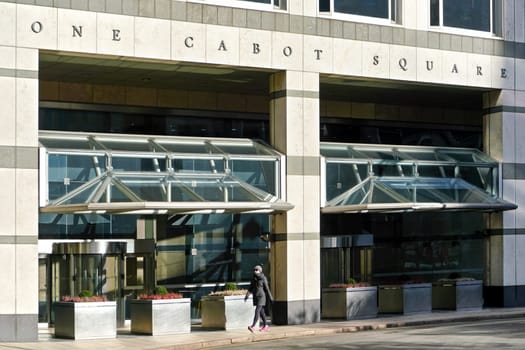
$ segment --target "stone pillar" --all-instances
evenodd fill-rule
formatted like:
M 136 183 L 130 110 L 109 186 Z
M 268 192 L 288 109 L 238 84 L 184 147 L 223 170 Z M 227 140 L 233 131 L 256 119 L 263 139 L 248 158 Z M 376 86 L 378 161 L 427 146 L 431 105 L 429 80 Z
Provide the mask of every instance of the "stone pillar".
M 525 93 L 512 90 L 503 90 L 484 93 L 484 151 L 497 160 L 502 163 L 502 168 L 500 194 L 503 198 L 518 205 L 518 209 L 499 213 L 490 214 L 487 218 L 486 272 L 484 297 L 486 306 L 525 306 L 525 197 L 522 193 L 525 185 Z
M 0 195 L 1 202 L 0 217 L 0 263 L 1 269 L 0 282 L 0 341 L 35 341 L 38 335 L 38 164 L 38 49 L 15 48 L 14 26 L 15 4 L 0 4 L 0 20 L 4 26 L 0 39 Z
M 319 242 L 320 222 L 320 182 L 319 145 L 319 74 L 293 71 L 284 71 L 273 74 L 270 79 L 270 91 L 271 95 L 270 116 L 271 142 L 275 148 L 286 155 L 285 200 L 294 205 L 294 209 L 285 214 L 275 215 L 272 222 L 271 271 L 271 285 L 275 300 L 273 307 L 272 322 L 276 324 L 299 324 L 319 322 L 320 318 L 320 246 Z

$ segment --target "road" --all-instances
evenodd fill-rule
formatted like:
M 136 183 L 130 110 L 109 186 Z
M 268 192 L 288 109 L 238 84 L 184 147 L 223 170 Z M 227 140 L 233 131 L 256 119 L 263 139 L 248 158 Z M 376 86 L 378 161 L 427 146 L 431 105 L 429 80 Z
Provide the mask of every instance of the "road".
M 407 327 L 339 334 L 327 336 L 316 336 L 296 338 L 290 338 L 277 341 L 265 341 L 239 345 L 231 345 L 226 348 L 233 349 L 316 349 L 372 349 L 381 350 L 404 349 L 413 350 L 458 349 L 494 350 L 507 349 L 525 349 L 525 318 L 497 320 L 463 323 L 454 323 L 446 325 L 438 325 L 415 327 Z

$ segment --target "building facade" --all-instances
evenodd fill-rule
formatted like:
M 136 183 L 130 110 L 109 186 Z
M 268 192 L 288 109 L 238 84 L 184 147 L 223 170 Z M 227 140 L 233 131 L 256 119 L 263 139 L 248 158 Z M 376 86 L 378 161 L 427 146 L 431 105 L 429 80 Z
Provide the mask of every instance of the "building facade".
M 7 341 L 37 340 L 37 322 L 52 322 L 52 302 L 79 289 L 92 289 L 124 302 L 132 293 L 160 284 L 192 296 L 194 317 L 199 318 L 198 297 L 228 281 L 247 283 L 253 264 L 264 263 L 275 298 L 272 321 L 281 324 L 300 324 L 320 321 L 321 286 L 353 276 L 370 282 L 462 276 L 483 279 L 485 305 L 525 306 L 523 196 L 525 85 L 525 0 L 428 1 L 274 0 L 19 0 L 0 2 L 0 155 L 1 198 L 0 261 L 4 288 L 0 292 L 0 340 Z M 394 193 L 387 177 L 443 178 L 447 184 L 427 184 L 431 190 L 449 189 L 451 179 L 462 179 L 482 191 L 454 202 L 436 194 L 423 205 Z M 360 207 L 350 199 L 343 204 L 334 201 L 367 177 L 391 197 Z M 162 200 L 153 199 L 152 173 L 175 178 L 168 183 L 184 183 L 180 199 L 174 187 L 164 185 Z M 329 251 L 322 244 L 323 237 L 350 237 L 349 250 Z

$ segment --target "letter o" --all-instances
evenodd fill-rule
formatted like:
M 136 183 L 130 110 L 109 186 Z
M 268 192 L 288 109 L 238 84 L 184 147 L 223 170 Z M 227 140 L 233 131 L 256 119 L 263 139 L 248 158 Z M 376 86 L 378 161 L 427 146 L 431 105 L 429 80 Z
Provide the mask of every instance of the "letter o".
M 41 22 L 37 21 L 36 21 L 31 24 L 31 30 L 35 33 L 39 33 L 43 30 L 43 26 Z
M 287 46 L 283 48 L 283 52 L 284 56 L 288 57 L 292 55 L 292 48 L 289 46 Z

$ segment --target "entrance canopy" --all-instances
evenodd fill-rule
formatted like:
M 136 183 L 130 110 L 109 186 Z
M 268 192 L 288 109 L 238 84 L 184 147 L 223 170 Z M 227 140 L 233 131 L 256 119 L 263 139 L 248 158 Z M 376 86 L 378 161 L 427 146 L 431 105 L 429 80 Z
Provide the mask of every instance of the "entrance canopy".
M 270 212 L 282 212 L 294 208 L 279 197 L 282 191 L 281 180 L 283 156 L 264 144 L 244 139 L 212 139 L 173 137 L 128 136 L 99 134 L 95 135 L 48 132 L 40 132 L 41 155 L 41 213 L 68 213 L 125 214 L 150 213 L 154 214 Z
M 499 164 L 488 156 L 475 149 L 349 144 L 321 143 L 323 196 L 321 212 L 326 213 L 387 212 L 466 210 L 498 211 L 516 209 L 516 205 L 498 198 L 498 179 Z

